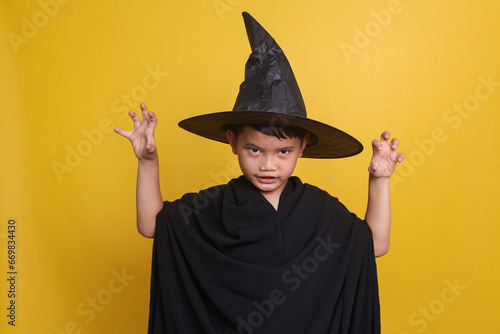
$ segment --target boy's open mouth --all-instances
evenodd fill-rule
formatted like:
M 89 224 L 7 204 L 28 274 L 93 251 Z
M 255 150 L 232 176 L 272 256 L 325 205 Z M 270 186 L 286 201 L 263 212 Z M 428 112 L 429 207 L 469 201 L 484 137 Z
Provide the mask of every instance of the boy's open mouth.
M 256 178 L 260 181 L 258 182 L 265 183 L 272 183 L 277 179 L 276 177 L 266 176 L 259 176 Z

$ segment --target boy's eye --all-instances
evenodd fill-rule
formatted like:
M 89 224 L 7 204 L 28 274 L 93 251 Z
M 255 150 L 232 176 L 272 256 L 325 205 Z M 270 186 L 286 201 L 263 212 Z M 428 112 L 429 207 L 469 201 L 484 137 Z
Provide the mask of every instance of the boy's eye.
M 254 154 L 256 154 L 260 152 L 259 149 L 255 148 L 250 148 L 250 152 Z
M 282 155 L 286 155 L 290 153 L 290 150 L 281 150 L 279 153 Z

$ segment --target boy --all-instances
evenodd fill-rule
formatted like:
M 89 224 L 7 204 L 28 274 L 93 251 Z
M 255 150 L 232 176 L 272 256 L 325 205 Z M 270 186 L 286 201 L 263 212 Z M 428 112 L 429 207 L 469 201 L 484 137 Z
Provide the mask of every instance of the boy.
M 380 322 L 375 257 L 384 255 L 389 249 L 390 219 L 389 179 L 397 163 L 403 161 L 404 156 L 396 151 L 399 143 L 386 130 L 379 141 L 373 140 L 373 156 L 369 169 L 369 196 L 365 222 L 347 210 L 336 198 L 291 176 L 299 157 L 334 158 L 350 156 L 361 152 L 362 146 L 355 139 L 337 129 L 307 118 L 302 99 L 287 60 L 279 46 L 249 14 L 243 13 L 253 53 L 247 63 L 245 81 L 241 86 L 233 111 L 199 116 L 182 121 L 179 126 L 210 139 L 227 142 L 238 159 L 243 175 L 227 184 L 206 189 L 197 194 L 187 194 L 175 202 L 163 202 L 159 185 L 159 165 L 154 136 L 157 118 L 141 103 L 142 118 L 130 111 L 135 126 L 132 132 L 116 129 L 117 133 L 129 139 L 139 161 L 137 187 L 137 228 L 143 236 L 154 238 L 149 333 L 380 333 Z

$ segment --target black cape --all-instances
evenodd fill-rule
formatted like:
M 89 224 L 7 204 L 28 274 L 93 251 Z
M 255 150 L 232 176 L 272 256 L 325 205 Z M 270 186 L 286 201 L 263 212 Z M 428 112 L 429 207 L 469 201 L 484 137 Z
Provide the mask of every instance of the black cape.
M 197 194 L 190 193 L 173 202 L 166 202 L 157 217 L 153 251 L 149 329 L 150 334 L 169 333 L 192 334 L 218 333 L 222 334 L 277 333 L 380 333 L 380 313 L 376 267 L 371 231 L 366 223 L 351 213 L 335 198 L 316 187 L 303 183 L 296 177 L 290 178 L 281 195 L 277 211 L 245 177 L 241 176 L 224 185 L 206 189 Z

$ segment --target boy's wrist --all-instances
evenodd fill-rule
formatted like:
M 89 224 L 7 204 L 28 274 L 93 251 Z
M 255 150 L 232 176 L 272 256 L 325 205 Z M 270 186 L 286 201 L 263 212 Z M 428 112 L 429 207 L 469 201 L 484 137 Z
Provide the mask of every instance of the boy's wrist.
M 139 164 L 142 165 L 158 164 L 158 156 L 156 153 L 152 156 L 147 158 L 139 158 L 138 161 Z
M 385 183 L 389 184 L 390 177 L 377 177 L 372 174 L 369 174 L 369 182 L 372 183 L 381 183 L 379 184 Z

